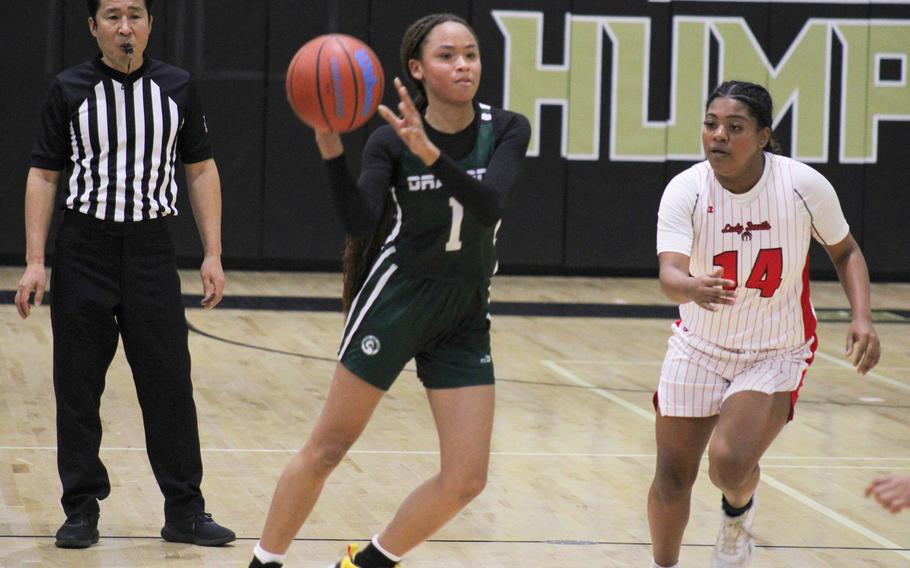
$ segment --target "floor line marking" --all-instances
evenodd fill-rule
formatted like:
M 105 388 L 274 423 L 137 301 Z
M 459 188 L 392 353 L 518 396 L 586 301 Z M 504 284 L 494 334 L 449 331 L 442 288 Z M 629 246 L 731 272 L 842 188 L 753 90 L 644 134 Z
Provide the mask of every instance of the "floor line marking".
M 660 366 L 664 363 L 662 359 L 646 360 L 621 360 L 599 359 L 556 359 L 550 360 L 558 364 L 563 363 L 579 365 L 598 365 L 621 366 Z M 847 362 L 834 356 L 829 355 L 820 351 L 815 352 L 827 361 L 832 362 L 834 366 L 852 369 L 854 367 Z M 880 370 L 885 369 L 893 371 L 910 371 L 910 367 L 901 367 L 881 366 L 876 368 Z M 812 368 L 828 368 L 828 365 L 819 365 Z M 882 373 L 873 370 L 870 374 L 875 373 L 879 375 Z
M 892 550 L 899 555 L 910 560 L 910 553 L 900 545 L 884 537 L 862 525 L 846 517 L 782 483 L 773 477 L 763 473 L 762 481 L 803 504 L 817 511 L 873 541 Z
M 875 370 L 870 370 L 865 376 L 904 390 L 910 391 L 910 384 L 887 376 Z M 833 356 L 818 349 L 816 355 L 840 367 L 853 370 L 854 366 L 847 361 L 841 358 Z
M 509 545 L 515 544 L 522 545 L 598 546 L 613 546 L 650 547 L 652 542 L 642 542 L 595 540 L 563 539 L 554 538 L 548 539 L 477 539 L 429 538 L 424 543 L 442 544 Z M 755 548 L 774 550 L 842 551 L 851 552 L 892 552 L 892 549 L 880 547 L 785 545 L 770 545 L 756 543 Z M 358 540 L 359 536 L 352 535 L 345 537 L 295 537 L 293 542 L 324 543 L 347 543 Z M 161 537 L 157 535 L 134 535 L 105 533 L 103 538 L 114 540 L 145 540 L 160 541 Z M 45 539 L 54 538 L 53 534 L 0 534 L 0 539 L 22 540 Z M 683 543 L 682 548 L 712 548 L 714 543 Z M 237 541 L 259 541 L 261 536 L 237 534 Z
M 611 401 L 648 420 L 653 420 L 653 413 L 646 411 L 622 398 L 615 395 L 584 380 L 555 362 L 550 360 L 542 360 L 541 363 L 557 374 L 576 384 L 590 389 L 596 394 Z
M 802 469 L 825 470 L 879 470 L 888 469 L 889 471 L 898 470 L 909 470 L 910 466 L 903 466 L 887 465 L 883 464 L 878 466 L 872 465 L 829 465 L 807 464 L 768 464 L 762 463 L 762 469 Z
M 900 545 L 888 539 L 831 509 L 809 497 L 779 481 L 771 475 L 762 474 L 761 481 L 846 527 L 910 560 L 910 553 Z M 653 412 L 647 412 L 623 399 L 601 389 L 595 387 L 569 370 L 550 360 L 542 360 L 541 363 L 558 374 L 578 384 L 583 384 L 591 387 L 593 392 L 629 410 L 653 423 L 655 419 Z
M 505 457 L 565 457 L 633 459 L 655 459 L 656 454 L 640 453 L 581 452 L 539 452 L 493 451 L 490 455 Z M 910 457 L 860 456 L 805 456 L 767 455 L 762 459 L 772 461 L 790 460 L 795 461 L 887 462 L 886 467 L 910 467 L 910 463 L 905 466 L 895 465 L 895 462 L 909 462 Z M 264 453 L 285 454 L 298 452 L 297 448 L 202 448 L 202 453 L 226 453 L 230 454 L 253 453 Z M 439 455 L 439 450 L 390 450 L 352 449 L 347 454 L 370 455 Z M 44 451 L 55 452 L 57 448 L 53 446 L 0 446 L 0 451 Z M 876 466 L 830 466 L 814 464 L 804 465 L 767 464 L 762 463 L 763 467 L 807 467 L 830 468 L 873 468 Z M 147 452 L 146 447 L 101 447 L 100 451 L 113 452 Z

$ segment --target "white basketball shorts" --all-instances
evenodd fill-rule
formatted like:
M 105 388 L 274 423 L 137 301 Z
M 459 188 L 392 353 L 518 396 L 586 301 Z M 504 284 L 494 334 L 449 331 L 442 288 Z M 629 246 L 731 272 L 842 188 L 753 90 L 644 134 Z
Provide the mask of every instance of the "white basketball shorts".
M 654 403 L 663 416 L 684 417 L 709 417 L 719 414 L 723 402 L 737 392 L 754 391 L 770 394 L 781 392 L 791 392 L 791 419 L 803 378 L 814 356 L 817 340 L 815 336 L 804 345 L 794 348 L 755 351 L 727 349 L 699 338 L 686 331 L 679 321 L 672 325 L 673 335 L 669 338 L 667 352 L 662 366 L 659 384 Z

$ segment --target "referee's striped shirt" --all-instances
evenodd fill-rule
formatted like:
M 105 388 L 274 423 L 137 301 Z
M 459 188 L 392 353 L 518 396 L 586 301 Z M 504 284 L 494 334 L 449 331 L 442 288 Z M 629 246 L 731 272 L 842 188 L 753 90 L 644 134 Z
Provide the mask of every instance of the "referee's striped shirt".
M 188 72 L 146 57 L 141 67 L 126 75 L 105 65 L 99 57 L 63 71 L 53 81 L 42 112 L 40 130 L 33 149 L 30 163 L 32 167 L 65 172 L 67 176 L 65 207 L 100 219 L 117 222 L 136 221 L 177 214 L 176 202 L 177 190 L 175 165 L 178 156 L 185 163 L 196 163 L 213 157 L 201 104 Z

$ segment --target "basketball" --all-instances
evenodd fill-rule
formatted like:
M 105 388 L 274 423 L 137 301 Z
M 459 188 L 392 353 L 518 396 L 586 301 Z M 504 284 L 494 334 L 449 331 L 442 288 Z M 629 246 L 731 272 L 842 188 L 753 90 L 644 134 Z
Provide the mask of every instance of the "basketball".
M 363 125 L 375 112 L 382 97 L 384 86 L 384 77 L 380 62 L 371 48 L 357 38 L 341 34 L 329 34 L 314 38 L 301 47 L 290 62 L 286 78 L 286 93 L 290 105 L 300 120 L 317 130 L 342 133 L 351 131 Z

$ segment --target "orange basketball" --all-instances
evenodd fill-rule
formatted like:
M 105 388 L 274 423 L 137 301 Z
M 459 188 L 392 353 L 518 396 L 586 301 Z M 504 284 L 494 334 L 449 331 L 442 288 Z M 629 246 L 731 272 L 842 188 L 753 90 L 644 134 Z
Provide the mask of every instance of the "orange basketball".
M 301 47 L 290 62 L 286 78 L 286 90 L 288 101 L 298 117 L 305 123 L 318 130 L 328 130 L 341 133 L 353 130 L 363 125 L 375 112 L 383 94 L 384 77 L 380 62 L 373 51 L 359 39 L 344 34 L 330 34 L 314 38 Z

